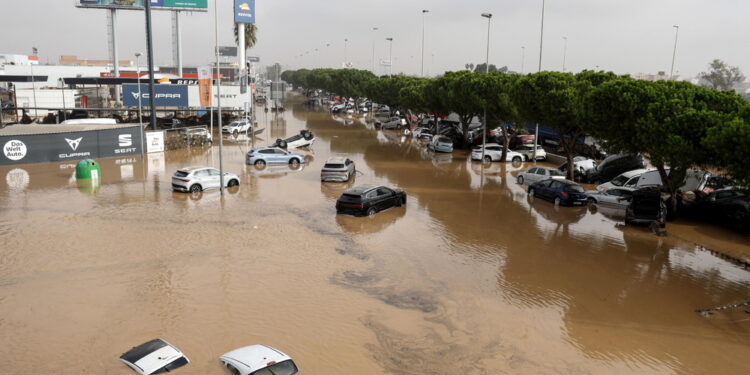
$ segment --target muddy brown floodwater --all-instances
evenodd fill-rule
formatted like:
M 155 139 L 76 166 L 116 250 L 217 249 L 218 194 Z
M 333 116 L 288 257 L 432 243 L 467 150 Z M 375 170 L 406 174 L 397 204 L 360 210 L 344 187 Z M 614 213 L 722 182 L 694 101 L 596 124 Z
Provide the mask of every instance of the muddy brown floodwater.
M 485 169 L 469 161 L 464 151 L 438 156 L 395 132 L 377 132 L 358 119 L 336 118 L 324 111 L 310 111 L 296 100 L 280 115 L 260 113 L 259 121 L 267 130 L 255 141 L 263 145 L 308 127 L 318 138 L 305 154 L 309 163 L 295 171 L 285 166 L 259 170 L 243 165 L 249 140 L 226 138 L 225 169 L 240 175 L 243 183 L 221 199 L 217 191 L 193 196 L 170 192 L 170 176 L 177 167 L 218 163 L 218 147 L 179 150 L 160 155 L 103 160 L 103 182 L 97 186 L 75 182 L 70 164 L 42 164 L 0 168 L 0 374 L 131 374 L 117 357 L 132 346 L 160 336 L 183 350 L 192 361 L 179 374 L 230 374 L 218 364 L 218 356 L 237 347 L 263 343 L 290 353 L 305 374 L 585 374 L 750 373 L 750 314 L 747 307 L 700 315 L 693 310 L 750 301 L 750 271 L 703 247 L 750 258 L 749 238 L 715 227 L 684 222 L 668 226 L 669 236 L 657 237 L 644 228 L 622 226 L 617 212 L 555 206 L 547 201 L 531 200 L 514 178 L 530 164 L 494 164 Z M 407 191 L 408 205 L 365 218 L 335 216 L 334 201 L 347 187 L 362 183 L 387 184 Z M 320 184 L 318 171 L 332 154 L 346 154 L 357 163 L 356 183 Z

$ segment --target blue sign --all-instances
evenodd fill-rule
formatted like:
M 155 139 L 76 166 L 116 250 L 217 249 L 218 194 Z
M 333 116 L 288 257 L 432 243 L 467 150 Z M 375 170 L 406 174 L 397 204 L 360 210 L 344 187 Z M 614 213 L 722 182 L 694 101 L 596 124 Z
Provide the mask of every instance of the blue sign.
M 255 0 L 234 0 L 234 23 L 247 23 L 252 24 L 256 22 L 255 13 Z
M 188 85 L 174 85 L 154 84 L 155 98 L 155 107 L 189 107 L 188 94 Z M 140 95 L 137 84 L 125 84 L 123 87 L 123 105 L 129 107 L 136 107 L 140 97 L 141 106 L 149 106 L 149 88 L 148 84 L 141 84 Z

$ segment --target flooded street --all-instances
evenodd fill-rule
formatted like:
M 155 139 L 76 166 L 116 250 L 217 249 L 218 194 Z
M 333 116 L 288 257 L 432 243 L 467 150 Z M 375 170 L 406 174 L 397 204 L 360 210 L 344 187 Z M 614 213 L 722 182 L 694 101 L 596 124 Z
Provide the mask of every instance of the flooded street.
M 750 373 L 750 307 L 728 309 L 704 316 L 694 310 L 750 301 L 750 270 L 707 249 L 716 250 L 750 263 L 750 239 L 730 231 L 687 221 L 667 225 L 668 237 L 657 237 L 646 228 L 618 225 L 621 213 L 604 208 L 558 207 L 547 201 L 529 198 L 515 176 L 532 164 L 494 163 L 484 169 L 462 150 L 436 155 L 395 131 L 376 131 L 359 119 L 334 118 L 324 110 L 315 113 L 295 100 L 282 115 L 259 113 L 258 123 L 267 129 L 255 140 L 259 147 L 309 128 L 318 137 L 299 168 L 271 166 L 262 170 L 243 164 L 250 143 L 245 136 L 225 138 L 224 169 L 239 175 L 243 182 L 221 198 L 217 190 L 194 195 L 171 192 L 170 178 L 176 169 L 190 165 L 218 165 L 218 147 L 183 149 L 145 157 L 101 159 L 103 179 L 100 187 L 75 181 L 73 165 L 54 163 L 0 168 L 0 368 L 4 374 L 132 374 L 117 358 L 131 347 L 159 336 L 181 349 L 192 360 L 178 374 L 230 374 L 217 361 L 222 353 L 247 345 L 266 343 L 292 356 L 303 374 L 590 374 Z M 335 201 L 345 189 L 363 183 L 382 184 L 406 190 L 408 205 L 362 218 L 335 215 Z M 349 155 L 358 171 L 356 182 L 320 184 L 319 173 L 326 159 L 333 155 Z

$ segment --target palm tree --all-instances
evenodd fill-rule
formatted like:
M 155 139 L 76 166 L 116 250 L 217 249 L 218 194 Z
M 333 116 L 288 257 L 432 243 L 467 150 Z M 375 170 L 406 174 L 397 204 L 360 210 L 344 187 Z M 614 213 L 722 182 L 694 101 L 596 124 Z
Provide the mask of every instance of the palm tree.
M 257 30 L 257 26 L 254 24 L 246 24 L 245 31 L 245 50 L 252 48 L 256 44 L 257 40 L 257 35 L 256 37 Z M 235 39 L 236 43 L 239 43 L 239 37 L 238 32 L 239 28 L 237 23 L 234 27 L 234 31 Z

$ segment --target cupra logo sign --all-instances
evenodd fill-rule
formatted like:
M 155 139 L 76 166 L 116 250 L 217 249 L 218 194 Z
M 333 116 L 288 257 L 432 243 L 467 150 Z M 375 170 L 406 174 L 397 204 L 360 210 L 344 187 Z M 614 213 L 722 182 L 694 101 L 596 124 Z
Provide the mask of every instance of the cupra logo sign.
M 76 151 L 79 146 L 81 141 L 82 141 L 82 137 L 80 138 L 71 140 L 66 138 L 65 139 L 73 151 Z

